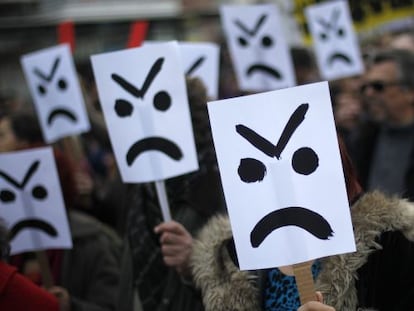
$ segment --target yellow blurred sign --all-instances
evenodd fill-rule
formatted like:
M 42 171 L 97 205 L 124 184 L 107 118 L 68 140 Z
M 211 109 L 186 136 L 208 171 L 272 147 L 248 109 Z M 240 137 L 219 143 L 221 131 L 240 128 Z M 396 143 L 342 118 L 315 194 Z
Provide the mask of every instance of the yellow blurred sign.
M 414 18 L 414 0 L 371 0 L 367 1 L 357 0 L 348 0 L 355 30 L 359 33 L 371 31 L 377 27 L 393 22 L 409 18 Z M 305 43 L 309 44 L 311 40 L 306 21 L 304 10 L 307 6 L 319 3 L 326 2 L 319 0 L 294 0 L 294 16 L 303 35 Z

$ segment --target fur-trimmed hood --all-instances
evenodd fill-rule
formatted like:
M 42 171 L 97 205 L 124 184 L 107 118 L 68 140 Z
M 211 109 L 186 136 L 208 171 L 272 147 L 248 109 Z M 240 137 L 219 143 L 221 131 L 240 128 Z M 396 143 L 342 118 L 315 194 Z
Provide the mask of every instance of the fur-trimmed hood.
M 377 191 L 364 195 L 351 209 L 351 214 L 354 230 L 357 252 L 328 257 L 322 260 L 322 270 L 317 279 L 316 288 L 323 293 L 325 303 L 334 306 L 337 311 L 355 311 L 357 307 L 357 295 L 355 285 L 358 269 L 365 264 L 370 254 L 382 247 L 374 241 L 385 231 L 400 231 L 408 239 L 414 242 L 414 204 L 402 199 L 387 197 Z M 194 280 L 197 287 L 201 289 L 206 310 L 223 311 L 231 310 L 246 311 L 261 310 L 259 291 L 256 280 L 257 276 L 253 272 L 240 271 L 233 263 L 228 253 L 226 243 L 232 236 L 230 224 L 227 216 L 221 215 L 212 218 L 199 234 L 194 243 L 192 261 Z

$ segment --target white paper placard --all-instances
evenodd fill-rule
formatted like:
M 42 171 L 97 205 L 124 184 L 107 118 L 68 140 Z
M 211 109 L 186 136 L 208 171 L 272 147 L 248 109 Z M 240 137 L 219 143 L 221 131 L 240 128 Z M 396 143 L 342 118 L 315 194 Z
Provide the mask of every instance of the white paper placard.
M 314 44 L 317 62 L 319 70 L 323 78 L 327 80 L 332 80 L 362 74 L 364 71 L 364 66 L 359 48 L 358 39 L 354 31 L 348 3 L 345 1 L 332 1 L 310 6 L 305 9 L 305 13 Z
M 61 189 L 52 149 L 51 147 L 34 149 L 0 154 L 0 215 L 6 221 L 11 237 L 11 255 L 27 251 L 32 251 L 56 248 L 72 248 L 72 242 Z
M 208 108 L 223 187 L 240 266 L 241 270 L 269 268 L 298 263 L 325 256 L 354 251 L 355 246 L 349 209 L 327 82 L 322 82 L 286 89 L 224 100 L 209 102 Z
M 89 131 L 90 126 L 83 98 L 69 46 L 65 44 L 60 45 L 41 50 L 22 56 L 21 62 L 31 95 L 33 99 L 40 123 L 45 141 L 48 143 L 52 143 L 61 138 Z
M 177 43 L 172 41 L 167 43 L 151 44 L 136 48 L 95 55 L 91 57 L 95 79 L 97 84 L 99 96 L 118 166 L 123 182 L 145 182 L 161 180 L 187 173 L 198 169 L 198 165 L 189 109 L 184 75 Z
M 208 97 L 212 100 L 218 99 L 219 71 L 219 48 L 217 44 L 206 42 L 179 42 L 180 54 L 181 52 L 185 75 L 186 74 L 190 77 L 197 77 L 203 82 L 207 90 Z
M 262 4 L 258 5 L 225 5 L 220 8 L 221 20 L 226 37 L 240 89 L 247 91 L 263 91 L 272 90 L 294 86 L 296 84 L 295 79 L 293 65 L 289 49 L 281 27 L 280 14 L 276 5 L 270 4 Z

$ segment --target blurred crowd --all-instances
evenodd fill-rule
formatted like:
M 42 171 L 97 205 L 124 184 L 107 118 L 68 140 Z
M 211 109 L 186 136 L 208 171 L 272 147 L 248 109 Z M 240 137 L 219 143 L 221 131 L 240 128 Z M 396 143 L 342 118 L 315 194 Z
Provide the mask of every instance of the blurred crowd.
M 225 235 L 212 256 L 217 256 L 217 270 L 206 272 L 201 270 L 212 264 L 203 258 L 208 252 L 201 245 L 205 234 L 198 237 L 199 230 L 211 225 L 218 215 L 225 215 L 226 210 L 206 106 L 208 99 L 205 87 L 198 78 L 187 78 L 187 89 L 200 169 L 196 172 L 167 180 L 166 185 L 173 221 L 163 222 L 154 184 L 127 184 L 122 182 L 108 135 L 91 69 L 87 64 L 79 72 L 92 129 L 88 133 L 71 138 L 70 145 L 78 150 L 76 156 L 67 153 L 67 140 L 55 143 L 53 147 L 72 236 L 73 248 L 69 250 L 54 249 L 43 252 L 49 262 L 54 284 L 46 288 L 42 279 L 38 254 L 29 252 L 8 257 L 6 232 L 0 231 L 0 238 L 4 267 L 0 264 L 0 305 L 8 299 L 13 299 L 4 310 L 64 310 L 68 311 L 133 310 L 286 310 L 266 304 L 272 295 L 259 294 L 270 288 L 268 276 L 262 277 L 258 273 L 240 275 L 251 287 L 239 289 L 237 259 L 227 220 L 219 219 L 217 236 Z M 404 203 L 414 201 L 414 33 L 409 31 L 383 36 L 376 45 L 362 46 L 365 68 L 364 74 L 329 82 L 334 117 L 338 134 L 351 171 L 355 174 L 347 178 L 349 205 L 375 203 L 362 201 L 365 193 L 379 191 L 386 197 L 402 201 L 388 203 L 387 199 L 381 199 L 379 205 L 405 207 Z M 322 282 L 316 298 L 319 302 L 302 306 L 298 303 L 294 308 L 302 310 L 357 310 L 413 310 L 414 278 L 413 264 L 407 260 L 414 260 L 414 226 L 410 237 L 384 237 L 382 233 L 409 231 L 414 224 L 408 216 L 406 225 L 395 225 L 391 219 L 389 226 L 381 229 L 368 248 L 383 249 L 383 257 L 368 254 L 360 265 L 353 270 L 352 284 L 356 289 L 352 297 L 336 295 L 323 284 L 324 270 L 336 266 L 333 261 L 314 268 L 315 277 L 321 276 Z M 28 149 L 45 145 L 31 102 L 24 102 L 18 94 L 0 94 L 0 153 Z M 321 81 L 312 51 L 308 47 L 296 46 L 291 49 L 298 85 Z M 225 47 L 223 46 L 219 93 L 219 99 L 244 95 L 238 90 Z M 3 290 L 3 279 L 11 280 L 11 274 L 17 278 L 11 286 L 19 286 L 17 292 Z M 218 289 L 226 282 L 232 286 L 217 294 L 205 284 L 210 281 Z M 217 274 L 227 280 L 211 281 L 212 274 Z M 227 292 L 239 295 L 234 301 Z M 260 287 L 254 280 L 262 278 Z M 292 272 L 279 269 L 287 275 Z

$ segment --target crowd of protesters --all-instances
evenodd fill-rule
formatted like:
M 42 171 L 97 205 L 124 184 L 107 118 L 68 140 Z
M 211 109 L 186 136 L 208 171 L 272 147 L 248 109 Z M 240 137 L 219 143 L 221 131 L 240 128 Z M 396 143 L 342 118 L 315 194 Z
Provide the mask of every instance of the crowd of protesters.
M 123 311 L 252 310 L 413 310 L 414 280 L 414 207 L 411 203 L 414 199 L 414 34 L 407 32 L 390 36 L 380 45 L 365 51 L 364 58 L 366 70 L 362 75 L 329 82 L 348 193 L 357 239 L 357 253 L 332 257 L 319 263 L 314 272 L 318 291 L 314 301 L 300 307 L 297 291 L 288 298 L 290 309 L 284 309 L 285 300 L 271 292 L 276 287 L 269 276 L 277 274 L 280 282 L 290 282 L 291 271 L 285 269 L 241 272 L 238 267 L 227 216 L 206 107 L 208 99 L 204 85 L 197 79 L 186 79 L 200 171 L 168 180 L 166 185 L 173 221 L 163 222 L 153 184 L 126 184 L 122 182 L 108 136 L 92 80 L 84 79 L 88 113 L 92 124 L 92 131 L 75 138 L 82 152 L 82 161 L 75 162 L 63 152 L 59 142 L 53 146 L 73 240 L 73 248 L 69 250 L 47 250 L 46 254 L 54 276 L 54 286 L 43 289 L 36 255 L 30 252 L 8 257 L 6 231 L 0 226 L 1 257 L 0 270 L 0 309 L 7 305 L 8 310 L 52 310 L 83 311 L 118 310 Z M 17 97 L 2 95 L 0 99 L 0 153 L 45 146 L 33 109 Z M 311 50 L 296 46 L 292 52 L 298 84 L 320 81 Z M 226 88 L 226 81 L 221 80 L 221 98 L 241 95 L 232 88 Z M 8 284 L 2 280 L 12 278 Z M 341 275 L 332 275 L 332 270 Z M 22 304 L 23 299 L 30 305 Z

